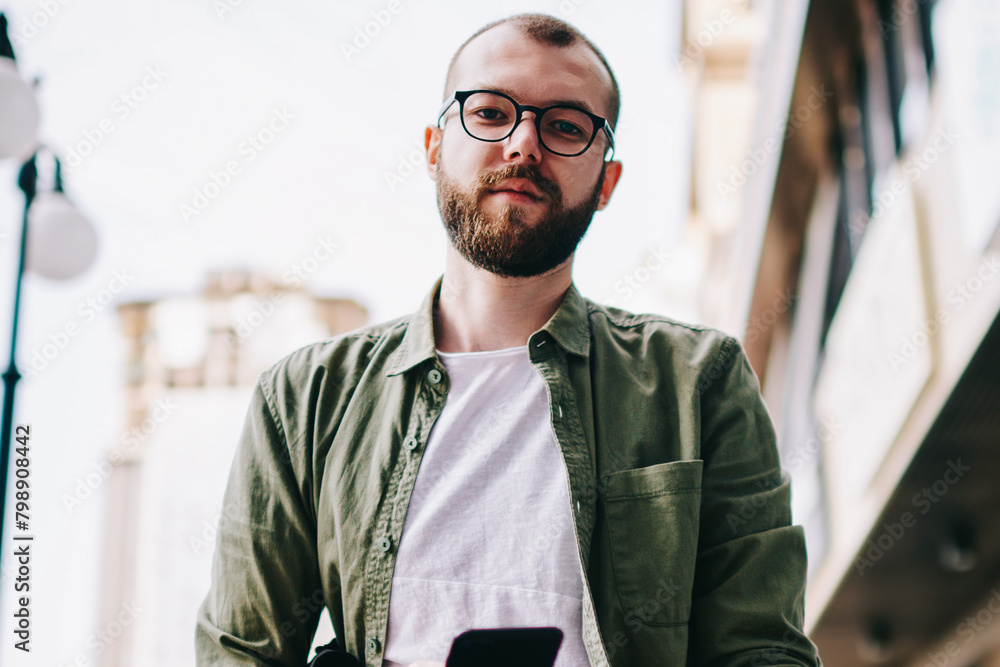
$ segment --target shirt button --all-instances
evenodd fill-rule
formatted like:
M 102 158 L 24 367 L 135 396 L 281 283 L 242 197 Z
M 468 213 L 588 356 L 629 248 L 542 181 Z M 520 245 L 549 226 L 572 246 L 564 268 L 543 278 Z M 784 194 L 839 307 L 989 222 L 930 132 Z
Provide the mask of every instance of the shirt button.
M 415 450 L 419 444 L 415 437 L 407 437 L 403 444 L 405 448 L 411 451 Z
M 369 638 L 366 643 L 367 650 L 370 652 L 377 652 L 380 644 L 378 640 L 374 638 Z
M 390 538 L 386 537 L 381 537 L 377 542 L 377 546 L 379 550 L 383 552 L 387 552 L 391 549 L 392 543 Z
M 442 379 L 442 375 L 440 371 L 436 369 L 431 369 L 428 373 L 427 377 L 429 381 L 433 384 L 438 384 Z

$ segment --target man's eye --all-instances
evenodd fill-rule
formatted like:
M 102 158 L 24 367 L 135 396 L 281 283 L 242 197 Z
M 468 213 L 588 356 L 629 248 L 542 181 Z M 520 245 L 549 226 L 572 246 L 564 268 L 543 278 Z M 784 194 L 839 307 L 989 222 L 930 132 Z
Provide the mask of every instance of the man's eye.
M 479 120 L 488 121 L 503 121 L 507 119 L 507 115 L 502 109 L 485 107 L 473 110 L 471 114 Z
M 583 131 L 581 127 L 571 122 L 564 120 L 558 120 L 550 124 L 550 128 L 554 131 L 562 135 L 570 137 L 575 137 L 583 135 Z

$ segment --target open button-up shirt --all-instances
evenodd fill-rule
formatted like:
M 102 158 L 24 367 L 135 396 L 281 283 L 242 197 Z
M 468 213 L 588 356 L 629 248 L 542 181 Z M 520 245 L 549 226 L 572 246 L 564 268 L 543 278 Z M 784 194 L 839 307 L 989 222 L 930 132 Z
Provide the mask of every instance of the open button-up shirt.
M 571 285 L 554 315 L 527 340 L 530 360 L 546 383 L 551 423 L 570 480 L 570 501 L 584 578 L 583 639 L 592 666 L 775 665 L 820 665 L 814 645 L 801 633 L 806 561 L 803 531 L 790 523 L 790 486 L 780 468 L 774 432 L 754 375 L 738 342 L 718 331 L 681 324 L 658 315 L 637 315 L 589 302 Z M 366 665 L 381 665 L 395 555 L 427 437 L 447 398 L 450 378 L 435 352 L 433 320 L 440 279 L 415 314 L 316 343 L 294 352 L 261 375 L 256 386 L 230 474 L 213 563 L 212 586 L 198 613 L 195 644 L 199 665 L 304 665 L 324 603 L 342 646 Z

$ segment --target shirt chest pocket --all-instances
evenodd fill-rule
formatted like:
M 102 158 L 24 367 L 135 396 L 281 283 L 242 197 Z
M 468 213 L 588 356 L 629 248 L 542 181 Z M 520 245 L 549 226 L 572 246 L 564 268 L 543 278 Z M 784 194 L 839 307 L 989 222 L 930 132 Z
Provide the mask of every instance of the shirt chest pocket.
M 702 460 L 690 460 L 665 463 L 638 469 L 619 471 L 606 476 L 605 501 L 613 567 L 618 594 L 627 619 L 650 626 L 669 626 L 686 624 L 690 616 L 692 589 L 697 548 L 701 493 Z

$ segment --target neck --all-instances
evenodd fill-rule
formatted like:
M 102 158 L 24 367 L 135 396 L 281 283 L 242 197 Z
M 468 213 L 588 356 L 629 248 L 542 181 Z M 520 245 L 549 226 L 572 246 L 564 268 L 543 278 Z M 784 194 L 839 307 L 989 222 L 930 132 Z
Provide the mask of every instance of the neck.
M 526 345 L 530 335 L 542 327 L 557 310 L 571 282 L 571 257 L 561 265 L 542 275 L 526 278 L 506 278 L 474 267 L 449 246 L 445 273 L 434 318 L 436 348 L 444 352 L 469 352 L 495 350 Z

